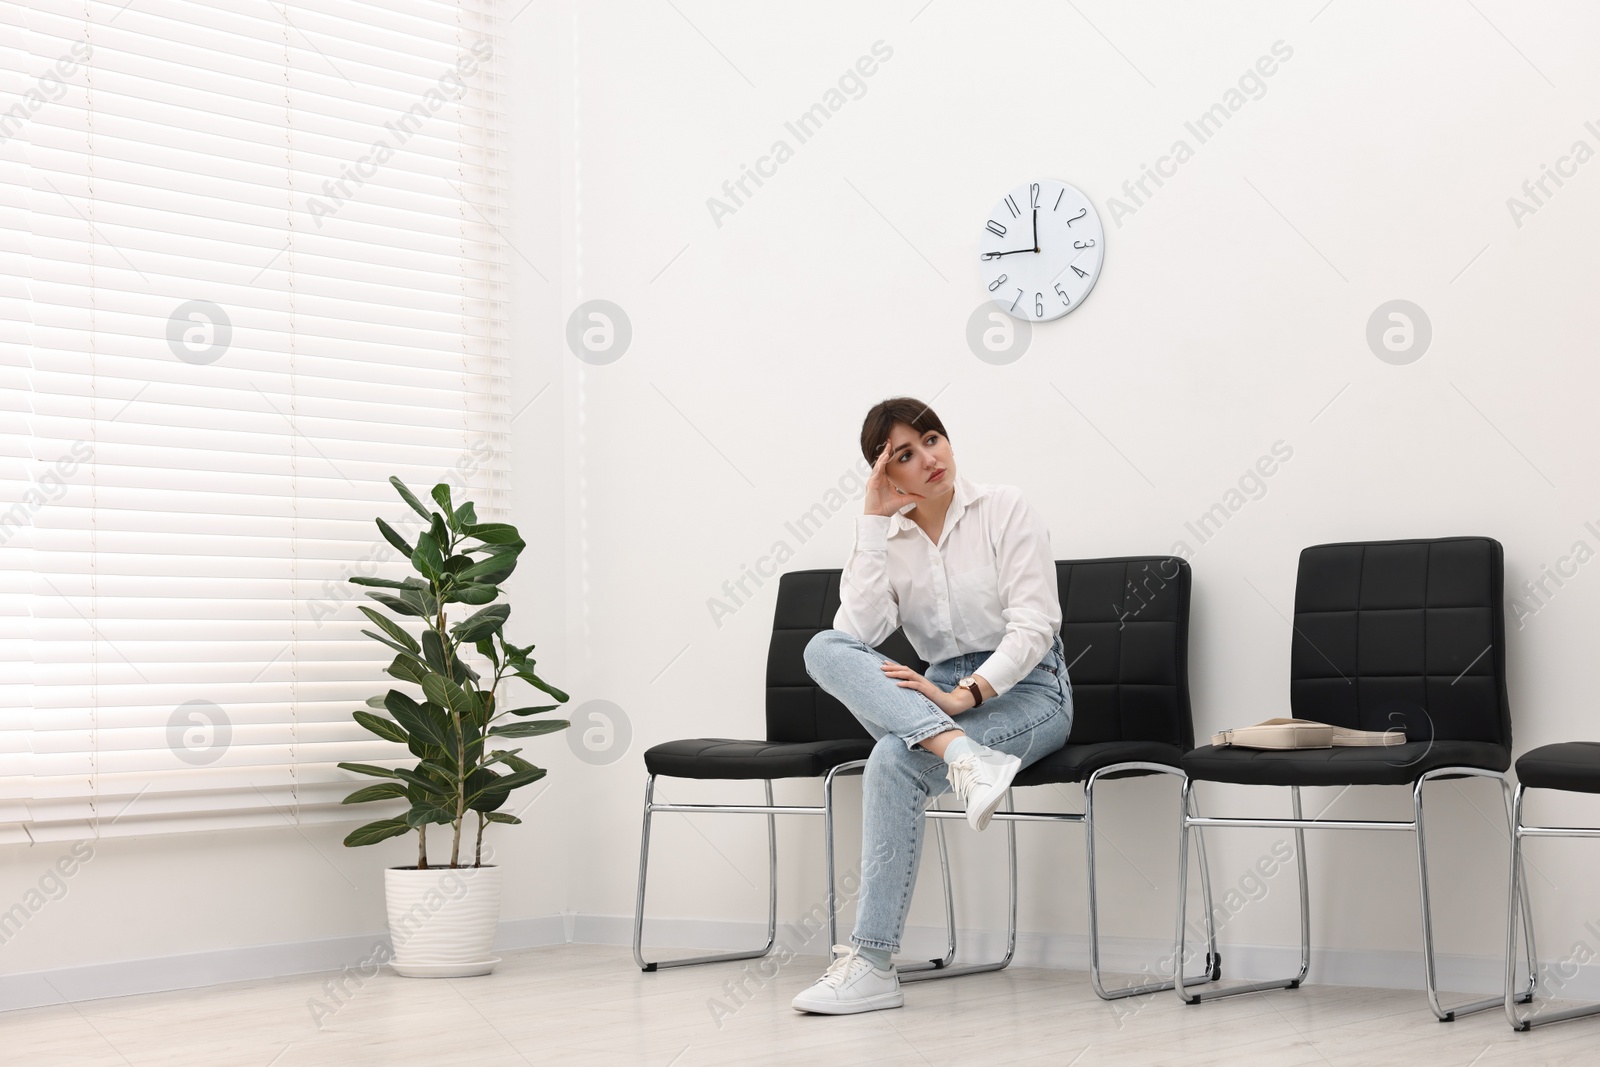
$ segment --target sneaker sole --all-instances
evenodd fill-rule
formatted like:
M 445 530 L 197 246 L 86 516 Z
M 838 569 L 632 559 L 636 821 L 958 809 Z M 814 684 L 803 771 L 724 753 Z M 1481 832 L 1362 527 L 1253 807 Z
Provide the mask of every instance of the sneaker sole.
M 803 1006 L 797 1002 L 791 1005 L 795 1010 L 810 1013 L 836 1015 L 852 1014 L 901 1007 L 903 1006 L 903 992 L 898 991 L 858 1000 L 818 1003 Z
M 976 799 L 980 801 L 976 807 L 969 804 L 966 819 L 975 831 L 983 831 L 989 824 L 993 814 L 1004 798 L 1006 792 L 1015 776 L 1020 769 L 1020 760 L 1015 757 L 1010 757 L 1007 762 L 1005 771 L 989 792 Z

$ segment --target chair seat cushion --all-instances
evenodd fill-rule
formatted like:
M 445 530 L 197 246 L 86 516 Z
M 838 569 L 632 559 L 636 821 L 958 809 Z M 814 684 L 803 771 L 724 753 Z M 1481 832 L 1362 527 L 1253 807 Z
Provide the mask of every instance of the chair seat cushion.
M 645 768 L 652 774 L 695 779 L 769 779 L 822 776 L 840 763 L 868 758 L 875 743 L 870 739 L 847 739 L 794 743 L 714 738 L 701 738 L 672 741 L 654 746 L 644 753 Z
M 1600 793 L 1600 742 L 1579 741 L 1547 745 L 1531 750 L 1516 761 L 1516 774 L 1522 785 L 1533 788 L 1546 788 L 1595 793 Z
M 1117 741 L 1066 745 L 1019 772 L 1013 782 L 1014 786 L 1026 786 L 1083 782 L 1096 770 L 1114 764 L 1128 762 L 1149 762 L 1178 767 L 1181 750 L 1176 744 L 1146 741 Z
M 1447 740 L 1436 740 L 1381 747 L 1342 747 L 1302 750 L 1269 750 L 1208 746 L 1197 748 L 1182 757 L 1181 768 L 1195 780 L 1262 785 L 1409 785 L 1430 770 L 1455 765 L 1502 772 L 1510 766 L 1509 749 L 1494 743 Z

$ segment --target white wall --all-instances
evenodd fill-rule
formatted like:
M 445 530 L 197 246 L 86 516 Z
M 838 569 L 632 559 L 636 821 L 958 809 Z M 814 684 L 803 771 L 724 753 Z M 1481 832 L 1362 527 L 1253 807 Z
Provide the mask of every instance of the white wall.
M 1585 5 L 1429 4 L 983 4 L 811 4 L 781 12 L 727 3 L 565 5 L 534 24 L 557 34 L 561 199 L 536 182 L 520 202 L 531 215 L 560 218 L 560 241 L 528 250 L 547 275 L 559 261 L 560 302 L 526 342 L 529 358 L 558 375 L 576 434 L 567 485 L 571 691 L 620 704 L 633 723 L 632 751 L 612 766 L 558 771 L 573 799 L 569 905 L 585 916 L 626 916 L 632 908 L 642 750 L 671 737 L 760 735 L 764 660 L 776 583 L 717 626 L 706 602 L 782 539 L 796 550 L 786 568 L 842 565 L 857 500 L 803 546 L 785 530 L 853 461 L 863 412 L 887 394 L 934 398 L 969 477 L 1020 485 L 1047 517 L 1059 558 L 1190 549 L 1196 581 L 1192 652 L 1197 734 L 1284 713 L 1296 552 L 1315 542 L 1473 533 L 1504 542 L 1509 590 L 1568 553 L 1600 512 L 1581 427 L 1595 381 L 1591 318 L 1600 163 L 1587 164 L 1517 225 L 1506 200 L 1581 139 L 1600 150 L 1591 56 L 1600 16 Z M 963 328 L 981 299 L 976 242 L 990 207 L 1011 186 L 1042 176 L 1074 182 L 1094 199 L 1107 230 L 1106 268 L 1086 307 L 1037 329 L 1017 363 L 989 366 L 968 350 Z M 1420 947 L 1411 836 L 1313 835 L 1314 931 L 1319 946 L 1369 952 Z M 1517 748 L 1590 734 L 1585 635 L 1600 604 L 1598 565 L 1581 568 L 1509 641 Z M 1500 951 L 1503 827 L 1494 786 L 1439 784 L 1430 796 L 1441 950 L 1488 957 Z M 652 914 L 709 920 L 759 917 L 764 873 L 760 820 L 661 819 Z M 1138 782 L 1107 791 L 1107 930 L 1160 938 L 1172 885 L 1171 786 Z M 1085 928 L 1079 831 L 1026 826 L 1022 927 L 1067 936 Z M 1534 856 L 1547 955 L 1561 956 L 1599 911 L 1582 894 L 1597 859 L 1578 845 L 1538 843 Z M 634 340 L 616 363 L 589 367 L 565 350 L 565 315 L 596 297 L 626 309 Z M 1368 316 L 1392 298 L 1418 303 L 1432 322 L 1432 346 L 1409 366 L 1380 362 L 1365 340 Z M 1002 845 L 960 829 L 964 924 L 994 928 L 1003 918 L 999 871 L 971 869 Z M 1205 545 L 1184 530 L 1280 440 L 1294 455 Z M 1289 946 L 1297 935 L 1287 874 L 1228 926 L 1229 942 Z M 880 40 L 894 53 L 806 144 L 784 129 Z M 784 837 L 783 915 L 803 913 L 821 892 L 815 827 L 790 822 Z M 1205 144 L 1185 129 L 1276 45 L 1290 54 Z M 782 137 L 794 153 L 720 225 L 706 203 Z M 1216 883 L 1234 887 L 1275 835 L 1257 831 L 1213 835 Z M 1343 796 L 1330 815 L 1406 818 L 1402 789 Z M 1123 189 L 1183 138 L 1194 154 L 1136 202 Z M 1206 789 L 1208 811 L 1247 811 L 1247 793 Z M 911 922 L 937 921 L 930 880 Z M 664 783 L 672 799 L 719 795 L 683 782 Z M 814 800 L 815 785 L 784 783 L 780 795 Z M 1577 813 L 1578 804 L 1547 800 L 1536 814 Z M 1311 790 L 1307 810 L 1320 811 L 1338 791 Z
M 608 765 L 579 762 L 559 736 L 538 742 L 552 772 L 523 829 L 500 835 L 510 873 L 504 916 L 526 942 L 561 912 L 576 913 L 576 937 L 620 939 L 633 902 L 643 750 L 671 737 L 759 736 L 773 581 L 717 626 L 707 602 L 782 539 L 795 551 L 786 568 L 840 566 L 849 547 L 854 499 L 804 545 L 786 531 L 859 457 L 854 441 L 867 406 L 893 393 L 935 398 L 968 476 L 1019 485 L 1046 515 L 1059 558 L 1170 550 L 1187 540 L 1196 580 L 1192 651 L 1197 734 L 1284 713 L 1295 554 L 1316 541 L 1476 533 L 1505 543 L 1509 592 L 1584 542 L 1600 551 L 1600 511 L 1582 419 L 1597 377 L 1586 301 L 1595 288 L 1600 163 L 1587 164 L 1517 225 L 1506 201 L 1580 139 L 1600 150 L 1592 55 L 1600 14 L 1584 4 L 1163 4 L 816 3 L 781 9 L 699 0 L 599 4 L 530 4 L 507 25 L 512 154 L 517 519 L 531 542 L 513 601 L 545 674 L 575 697 L 618 704 L 633 731 L 627 751 Z M 294 959 L 356 962 L 382 930 L 381 874 L 410 844 L 343 850 L 340 827 L 104 842 L 62 898 L 2 949 L 5 974 L 318 941 Z M 971 354 L 963 330 L 984 296 L 974 268 L 985 213 L 1006 189 L 1041 175 L 1073 182 L 1092 196 L 1107 228 L 1107 267 L 1086 307 L 1037 330 L 1023 359 L 994 367 Z M 1414 860 L 1409 836 L 1318 834 L 1311 846 L 1315 941 L 1355 959 L 1418 949 Z M 1591 734 L 1585 636 L 1600 606 L 1599 564 L 1583 566 L 1509 639 L 1517 749 Z M 1439 785 L 1429 800 L 1441 950 L 1484 958 L 1499 952 L 1504 864 L 1496 795 L 1484 784 Z M 651 914 L 717 923 L 759 918 L 766 874 L 760 819 L 661 818 Z M 1170 784 L 1114 783 L 1103 802 L 1106 931 L 1125 938 L 1164 937 L 1173 882 Z M 1023 826 L 1022 929 L 1065 942 L 1085 929 L 1080 830 Z M 1600 913 L 1585 892 L 1598 858 L 1581 844 L 1535 843 L 1535 879 L 1546 958 L 1564 959 Z M 978 838 L 952 824 L 963 925 L 993 930 L 1003 922 L 999 831 Z M 1380 362 L 1364 340 L 1368 316 L 1392 298 L 1424 307 L 1435 335 L 1423 359 L 1402 367 Z M 567 315 L 596 297 L 626 309 L 634 341 L 616 363 L 589 366 L 565 349 Z M 805 819 L 781 824 L 782 917 L 799 916 L 820 899 L 820 828 Z M 1203 546 L 1184 530 L 1278 440 L 1294 449 L 1291 460 Z M 1229 944 L 1288 946 L 1296 936 L 1287 873 L 1226 927 Z M 784 129 L 880 40 L 894 53 L 803 146 Z M 1184 129 L 1281 40 L 1293 54 L 1206 144 Z M 783 137 L 795 155 L 719 227 L 705 203 Z M 1212 835 L 1218 893 L 1236 885 L 1277 834 Z M 16 848 L 0 861 L 0 903 L 19 899 L 57 853 Z M 1121 191 L 1182 137 L 1195 153 L 1140 205 Z M 1331 815 L 1404 818 L 1404 792 L 1345 794 Z M 1532 813 L 1550 821 L 1600 817 L 1592 804 L 1547 798 Z M 1205 790 L 1208 812 L 1245 811 L 1246 794 Z M 937 922 L 933 880 L 925 878 L 912 925 Z M 846 786 L 844 867 L 854 844 L 855 785 Z M 729 794 L 669 780 L 671 800 Z M 814 783 L 780 783 L 778 796 L 814 802 Z M 1334 800 L 1331 790 L 1307 793 L 1310 812 Z M 1066 805 L 1076 789 L 1031 801 Z

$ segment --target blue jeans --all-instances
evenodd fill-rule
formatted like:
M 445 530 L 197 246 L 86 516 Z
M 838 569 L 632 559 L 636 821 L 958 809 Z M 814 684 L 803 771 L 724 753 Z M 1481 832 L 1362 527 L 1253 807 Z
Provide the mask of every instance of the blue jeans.
M 922 740 L 953 728 L 965 731 L 976 743 L 1019 757 L 1025 767 L 1062 747 L 1071 731 L 1072 699 L 1060 634 L 1037 666 L 1005 693 L 985 700 L 981 705 L 952 718 L 917 691 L 899 685 L 879 667 L 890 659 L 846 632 L 830 628 L 814 635 L 803 652 L 808 675 L 849 709 L 877 741 L 864 772 L 861 888 L 852 942 L 897 952 L 917 876 L 926 820 L 924 812 L 934 797 L 950 790 L 944 759 L 916 745 Z M 931 664 L 923 676 L 942 689 L 950 690 L 957 679 L 977 670 L 990 653 L 975 651 Z

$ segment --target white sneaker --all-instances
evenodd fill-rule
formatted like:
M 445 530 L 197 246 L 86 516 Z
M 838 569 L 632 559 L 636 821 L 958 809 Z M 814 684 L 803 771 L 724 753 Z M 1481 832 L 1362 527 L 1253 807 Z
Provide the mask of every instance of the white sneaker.
M 983 747 L 979 752 L 961 757 L 948 765 L 947 774 L 953 789 L 966 806 L 967 821 L 976 830 L 980 831 L 986 828 L 1021 766 L 1020 758 Z
M 858 945 L 834 945 L 833 950 L 837 957 L 813 985 L 796 996 L 791 1007 L 800 1011 L 827 1014 L 849 1014 L 904 1006 L 896 969 L 878 970 L 864 957 L 860 955 Z

